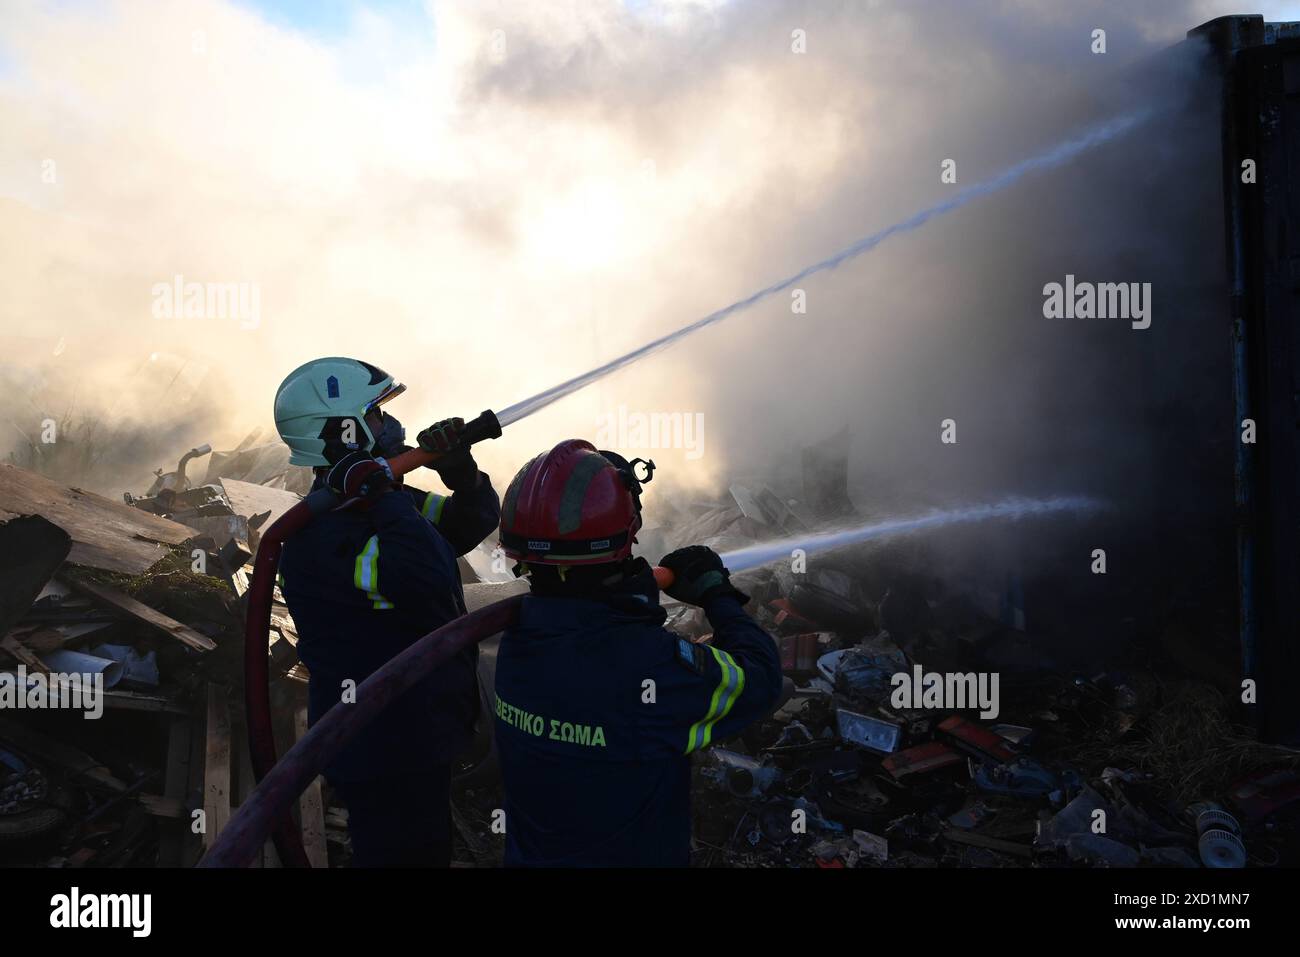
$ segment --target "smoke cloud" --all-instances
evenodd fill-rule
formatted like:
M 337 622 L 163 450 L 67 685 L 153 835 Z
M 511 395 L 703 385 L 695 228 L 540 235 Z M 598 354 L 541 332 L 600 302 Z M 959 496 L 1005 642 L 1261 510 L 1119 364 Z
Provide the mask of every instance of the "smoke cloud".
M 138 490 L 192 444 L 234 445 L 251 427 L 269 428 L 272 394 L 285 372 L 314 355 L 353 354 L 386 368 L 411 388 L 392 409 L 412 431 L 437 418 L 506 406 L 703 315 L 1062 139 L 1083 124 L 1146 106 L 1160 117 L 1117 143 L 981 201 L 806 283 L 804 313 L 781 295 L 521 421 L 479 455 L 500 486 L 530 456 L 568 435 L 592 436 L 612 416 L 679 412 L 704 425 L 694 448 L 623 449 L 657 458 L 662 486 L 706 490 L 736 475 L 794 472 L 800 446 L 850 426 L 852 492 L 867 511 L 1024 494 L 1085 494 L 1180 512 L 1179 475 L 1222 492 L 1230 437 L 1215 94 L 1195 43 L 1179 44 L 1188 28 L 1233 10 L 1219 2 L 750 2 L 434 2 L 420 9 L 354 7 L 345 27 L 326 35 L 303 32 L 244 3 L 180 0 L 176 2 L 18 5 L 0 23 L 0 230 L 2 379 L 12 392 L 0 447 L 22 447 L 46 419 L 101 421 L 100 491 Z M 1070 274 L 1083 281 L 1152 283 L 1153 324 L 1044 318 L 1043 287 Z M 228 285 L 256 291 L 257 315 L 220 314 L 208 292 Z M 161 288 L 201 283 L 203 307 L 159 309 Z M 947 419 L 956 422 L 956 444 L 940 442 Z M 941 181 L 945 160 L 955 162 L 956 183 Z M 1106 53 L 1093 52 L 1096 29 L 1106 31 Z

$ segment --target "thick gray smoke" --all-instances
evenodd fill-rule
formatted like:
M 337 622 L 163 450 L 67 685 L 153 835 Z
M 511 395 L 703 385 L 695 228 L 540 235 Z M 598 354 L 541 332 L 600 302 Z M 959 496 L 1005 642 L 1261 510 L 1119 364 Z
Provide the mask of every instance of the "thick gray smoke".
M 1156 560 L 1137 546 L 1197 532 L 1204 501 L 1226 508 L 1229 398 L 1215 88 L 1185 30 L 1231 9 L 1221 2 L 733 2 L 432 3 L 419 26 L 360 8 L 345 37 L 310 38 L 220 0 L 21 8 L 0 22 L 0 199 L 0 248 L 13 276 L 0 289 L 6 384 L 32 401 L 11 406 L 10 447 L 71 407 L 105 420 L 122 468 L 95 478 L 102 490 L 134 489 L 192 444 L 233 445 L 252 426 L 268 427 L 271 396 L 283 373 L 314 354 L 361 354 L 412 385 L 395 411 L 408 425 L 513 403 L 677 328 L 1108 118 L 1150 108 L 1157 117 L 1125 137 L 889 242 L 802 286 L 806 312 L 782 295 L 548 407 L 481 452 L 499 484 L 539 448 L 581 434 L 660 461 L 662 489 L 714 490 L 733 477 L 794 478 L 801 446 L 849 426 L 852 496 L 869 517 L 1020 496 L 1089 495 L 1118 505 L 1134 563 Z M 1078 281 L 1151 284 L 1149 329 L 1121 320 L 1045 318 L 1044 285 Z M 157 290 L 175 278 L 258 287 L 257 317 L 159 317 Z M 688 447 L 644 448 L 610 424 L 671 411 L 703 424 Z
M 1028 545 L 989 531 L 946 537 L 935 573 L 986 566 L 1070 588 L 1096 611 L 1170 598 L 1168 577 L 1194 589 L 1231 581 L 1230 384 L 1219 179 L 1218 90 L 1198 41 L 1180 42 L 1186 30 L 1223 11 L 1201 4 L 849 4 L 752 3 L 714 10 L 714 26 L 652 66 L 646 42 L 603 34 L 560 57 L 529 39 L 505 71 L 486 58 L 466 91 L 479 102 L 526 101 L 546 115 L 602 92 L 601 115 L 627 128 L 660 170 L 712 131 L 666 120 L 662 106 L 697 99 L 699 78 L 730 77 L 741 102 L 784 117 L 764 138 L 762 160 L 775 168 L 745 197 L 698 207 L 687 239 L 696 257 L 649 257 L 635 276 L 653 276 L 657 333 L 669 331 L 1027 158 L 1105 119 L 1149 111 L 1151 120 L 1117 140 L 913 231 L 802 285 L 805 312 L 777 295 L 538 414 L 538 422 L 561 416 L 562 403 L 645 412 L 703 412 L 700 461 L 718 463 L 717 478 L 749 475 L 795 488 L 800 446 L 848 427 L 852 439 L 851 492 L 867 515 L 914 514 L 920 507 L 996 500 L 1005 495 L 1086 494 L 1111 503 L 1110 519 L 1071 527 Z M 1047 318 L 1044 287 L 1072 282 L 1137 284 L 1147 316 Z M 654 337 L 627 334 L 617 321 L 600 323 L 603 360 Z M 638 314 L 641 296 L 611 302 L 595 290 L 591 308 L 599 318 Z M 1110 551 L 1114 587 L 1101 588 L 1087 561 L 1095 546 Z M 658 451 L 688 484 L 702 468 Z M 1053 611 L 1078 623 L 1079 602 L 1071 600 Z M 741 169 L 754 158 L 734 150 L 723 159 Z M 547 386 L 589 368 L 575 360 Z M 655 73 L 653 96 L 630 76 Z M 792 31 L 802 31 L 807 53 L 792 53 Z M 940 180 L 947 161 L 955 165 L 955 183 Z M 1097 52 L 1094 30 L 1105 30 L 1106 53 Z

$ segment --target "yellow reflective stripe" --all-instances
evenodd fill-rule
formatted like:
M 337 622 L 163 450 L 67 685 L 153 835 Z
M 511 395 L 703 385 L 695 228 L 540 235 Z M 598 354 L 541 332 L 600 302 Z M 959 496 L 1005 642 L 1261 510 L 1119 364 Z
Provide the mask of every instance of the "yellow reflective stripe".
M 378 541 L 377 535 L 372 535 L 356 558 L 354 569 L 354 586 L 360 590 L 371 592 L 377 573 Z
M 686 753 L 709 746 L 714 725 L 729 713 L 743 690 L 745 681 L 744 672 L 729 654 L 711 646 L 706 646 L 713 655 L 721 671 L 721 677 L 711 699 L 709 710 L 701 720 L 692 725 L 688 733 L 688 741 Z
M 439 523 L 447 497 L 428 492 L 420 513 L 436 525 Z
M 709 647 L 724 671 L 730 670 L 732 674 L 730 690 L 725 692 L 719 713 L 705 726 L 703 747 L 709 747 L 713 726 L 719 721 L 727 716 L 743 691 L 745 683 L 745 676 L 744 672 L 729 654 L 721 650 Z
M 377 585 L 378 573 L 378 555 L 379 547 L 377 535 L 372 535 L 354 562 L 354 586 L 358 589 L 366 592 L 368 598 L 372 600 L 374 608 L 390 608 L 394 607 L 385 597 L 378 593 Z

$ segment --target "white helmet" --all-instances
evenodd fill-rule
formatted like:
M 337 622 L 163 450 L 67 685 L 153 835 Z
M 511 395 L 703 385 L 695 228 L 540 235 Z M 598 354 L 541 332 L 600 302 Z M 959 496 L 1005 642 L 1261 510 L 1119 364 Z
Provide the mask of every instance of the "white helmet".
M 331 465 L 352 450 L 372 450 L 377 439 L 366 422 L 367 413 L 405 391 L 405 387 L 382 369 L 359 360 L 341 357 L 327 357 L 306 362 L 289 374 L 277 390 L 273 407 L 277 432 L 291 450 L 290 463 L 314 467 Z

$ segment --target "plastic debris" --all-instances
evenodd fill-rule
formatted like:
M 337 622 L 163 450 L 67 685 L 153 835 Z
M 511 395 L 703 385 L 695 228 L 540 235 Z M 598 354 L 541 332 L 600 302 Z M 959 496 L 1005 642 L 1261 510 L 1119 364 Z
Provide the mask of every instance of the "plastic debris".
M 837 731 L 843 740 L 864 748 L 883 753 L 890 753 L 896 750 L 901 739 L 902 729 L 898 724 L 844 709 L 836 709 Z

